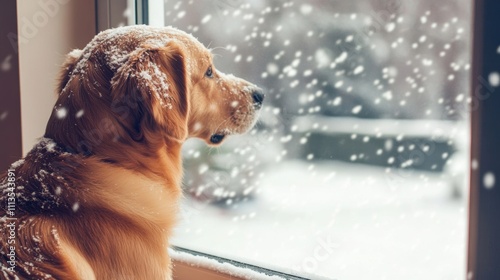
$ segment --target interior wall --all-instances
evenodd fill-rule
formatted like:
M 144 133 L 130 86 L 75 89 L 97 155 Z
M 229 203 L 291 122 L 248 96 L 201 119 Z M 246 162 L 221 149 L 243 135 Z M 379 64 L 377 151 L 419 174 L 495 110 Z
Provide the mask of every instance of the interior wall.
M 0 172 L 2 172 L 8 168 L 10 164 L 18 160 L 22 156 L 21 139 L 21 124 L 19 86 L 19 76 L 18 49 L 15 40 L 17 32 L 16 3 L 13 1 L 5 1 L 2 5 L 0 12 L 1 23 L 0 26 L 0 35 L 2 39 L 0 41 L 0 85 L 2 85 L 0 92 Z
M 92 38 L 95 34 L 95 0 L 17 0 L 17 20 L 18 26 L 21 103 L 22 138 L 23 154 L 27 154 L 39 137 L 43 136 L 47 122 L 56 100 L 55 90 L 58 72 L 66 54 L 75 48 L 83 48 Z

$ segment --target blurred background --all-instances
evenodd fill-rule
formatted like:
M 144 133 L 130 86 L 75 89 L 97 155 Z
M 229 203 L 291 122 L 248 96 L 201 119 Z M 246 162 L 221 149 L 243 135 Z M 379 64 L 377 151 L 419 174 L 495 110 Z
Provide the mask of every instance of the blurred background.
M 321 276 L 332 279 L 461 279 L 465 276 L 467 179 L 469 144 L 468 112 L 475 107 L 468 95 L 470 59 L 470 1 L 414 1 L 392 0 L 338 1 L 281 1 L 261 0 L 248 2 L 235 0 L 189 1 L 167 0 L 155 7 L 164 11 L 150 13 L 150 22 L 174 26 L 193 34 L 216 54 L 215 65 L 218 70 L 245 78 L 266 89 L 267 97 L 259 123 L 249 134 L 230 138 L 221 148 L 208 148 L 199 140 L 190 140 L 185 146 L 185 196 L 180 227 L 176 232 L 174 244 L 313 278 Z

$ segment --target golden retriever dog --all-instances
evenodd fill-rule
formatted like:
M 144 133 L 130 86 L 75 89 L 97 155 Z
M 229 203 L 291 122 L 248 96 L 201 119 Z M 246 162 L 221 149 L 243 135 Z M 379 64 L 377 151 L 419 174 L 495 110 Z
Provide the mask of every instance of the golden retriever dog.
M 157 28 L 145 26 L 130 26 L 100 32 L 83 50 L 73 50 L 65 61 L 57 90 L 58 98 L 43 137 L 23 159 L 13 164 L 0 180 L 1 198 L 1 248 L 2 264 L 1 279 L 147 279 L 172 279 L 172 269 L 167 250 L 178 210 L 182 176 L 181 147 L 188 137 L 202 138 L 210 145 L 219 145 L 228 135 L 246 132 L 254 125 L 264 97 L 262 91 L 254 85 L 242 79 L 222 73 L 215 68 L 211 52 L 190 35 L 171 27 Z

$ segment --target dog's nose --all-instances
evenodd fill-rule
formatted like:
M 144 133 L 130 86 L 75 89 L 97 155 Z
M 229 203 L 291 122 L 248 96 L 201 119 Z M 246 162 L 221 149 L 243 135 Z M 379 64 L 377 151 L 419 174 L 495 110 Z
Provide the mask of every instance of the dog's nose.
M 264 101 L 265 96 L 261 90 L 256 90 L 252 92 L 252 97 L 254 102 L 254 106 L 258 109 L 260 109 L 262 105 L 263 99 Z

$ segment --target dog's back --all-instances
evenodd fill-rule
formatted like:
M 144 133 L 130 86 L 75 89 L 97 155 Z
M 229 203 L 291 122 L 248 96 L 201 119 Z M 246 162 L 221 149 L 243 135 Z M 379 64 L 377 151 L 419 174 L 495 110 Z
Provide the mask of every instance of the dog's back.
M 143 205 L 163 195 L 157 192 L 162 186 L 146 180 L 141 176 L 121 168 L 112 167 L 108 170 L 104 164 L 95 159 L 65 152 L 49 139 L 42 139 L 24 159 L 13 165 L 0 181 L 2 192 L 0 214 L 3 218 L 0 222 L 2 236 L 1 243 L 2 272 L 0 279 L 138 279 L 136 275 L 142 275 L 146 279 L 163 279 L 168 272 L 164 264 L 168 263 L 166 232 L 161 224 L 155 222 L 155 217 L 161 215 L 156 220 L 173 224 L 175 214 L 176 198 L 169 199 L 167 195 L 160 205 Z M 140 193 L 134 193 L 132 187 L 141 187 L 149 185 L 150 189 Z M 103 178 L 104 173 L 115 174 L 122 179 L 112 178 Z M 126 192 L 116 192 L 114 188 L 120 188 Z M 151 215 L 148 211 L 156 212 Z
M 0 187 L 2 194 L 0 201 L 0 214 L 3 218 L 0 221 L 1 240 L 2 278 L 7 279 L 52 279 L 71 279 L 73 275 L 69 264 L 60 252 L 57 219 L 70 215 L 74 207 L 71 203 L 80 191 L 77 185 L 81 181 L 80 174 L 85 168 L 76 162 L 81 162 L 78 155 L 65 153 L 51 141 L 43 138 L 24 159 L 15 163 L 0 179 Z

